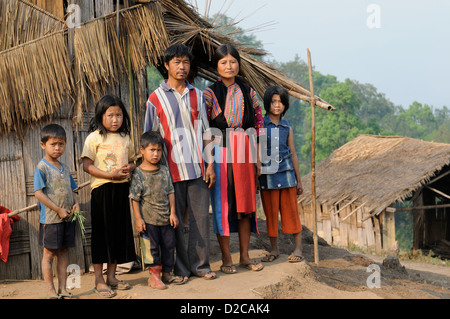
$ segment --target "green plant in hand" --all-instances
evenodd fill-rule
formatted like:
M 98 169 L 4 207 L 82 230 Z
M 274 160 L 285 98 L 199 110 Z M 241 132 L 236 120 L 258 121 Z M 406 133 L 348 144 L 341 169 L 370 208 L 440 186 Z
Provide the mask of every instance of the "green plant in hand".
M 73 216 L 71 220 L 71 222 L 78 221 L 80 227 L 81 233 L 84 243 L 86 243 L 85 232 L 84 221 L 85 223 L 86 219 L 84 215 L 87 212 L 76 210 L 74 209 L 72 212 Z

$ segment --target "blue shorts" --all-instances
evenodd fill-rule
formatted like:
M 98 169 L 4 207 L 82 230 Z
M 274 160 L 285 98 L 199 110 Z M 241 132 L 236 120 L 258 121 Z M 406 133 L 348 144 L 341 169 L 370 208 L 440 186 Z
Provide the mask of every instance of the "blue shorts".
M 63 223 L 49 224 L 40 224 L 39 233 L 39 245 L 47 249 L 59 249 L 63 247 L 75 247 L 75 230 L 76 222 L 61 222 Z

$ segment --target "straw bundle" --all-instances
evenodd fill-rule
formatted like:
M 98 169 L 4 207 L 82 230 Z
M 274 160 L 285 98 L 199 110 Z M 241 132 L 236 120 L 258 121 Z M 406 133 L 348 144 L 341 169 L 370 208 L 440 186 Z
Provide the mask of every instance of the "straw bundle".
M 113 29 L 106 26 L 108 26 L 102 18 L 85 24 L 83 27 L 75 29 L 74 44 L 75 76 L 77 80 L 78 87 L 77 91 L 78 97 L 83 100 L 87 97 L 85 89 L 87 87 L 96 99 L 105 92 L 108 86 L 116 82 L 118 73 L 120 74 L 125 64 L 123 57 L 120 50 L 116 50 L 119 54 L 115 55 L 111 55 L 113 43 L 117 43 L 117 37 Z
M 0 0 L 0 51 L 2 51 L 32 40 L 45 35 L 50 31 L 58 31 L 63 29 L 64 22 L 51 14 L 26 1 L 20 0 Z
M 152 2 L 145 6 L 138 6 L 132 11 L 125 11 L 121 14 L 120 27 L 120 31 L 122 42 L 122 49 L 125 53 L 128 46 L 134 72 L 142 70 L 148 62 L 154 65 L 158 65 L 160 57 L 164 54 L 164 50 L 169 46 L 169 38 L 165 28 L 164 23 L 161 5 L 157 2 Z M 112 18 L 108 22 L 113 23 L 116 21 Z
M 67 49 L 62 32 L 58 32 L 27 44 L 0 53 L 0 104 L 2 108 L 0 115 L 0 124 L 6 133 L 13 129 L 21 132 L 23 123 L 30 124 L 55 113 L 62 103 L 72 92 L 73 79 L 70 70 Z
M 136 6 L 126 10 L 121 10 L 120 17 L 120 41 L 117 36 L 116 25 L 116 17 L 115 13 L 82 24 L 81 28 L 75 29 L 74 43 L 75 51 L 75 75 L 77 86 L 76 102 L 74 108 L 74 116 L 76 125 L 81 122 L 82 112 L 87 104 L 88 92 L 96 99 L 103 95 L 108 87 L 117 83 L 122 75 L 127 72 L 126 58 L 129 53 L 133 71 L 138 72 L 144 68 L 148 62 L 156 65 L 160 57 L 169 43 L 168 35 L 165 31 L 160 5 L 156 2 L 145 6 Z

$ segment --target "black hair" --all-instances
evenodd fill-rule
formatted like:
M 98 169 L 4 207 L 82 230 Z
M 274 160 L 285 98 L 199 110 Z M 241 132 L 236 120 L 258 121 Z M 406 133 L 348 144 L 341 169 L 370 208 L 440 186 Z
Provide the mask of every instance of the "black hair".
M 186 45 L 182 44 L 174 44 L 166 49 L 164 55 L 164 63 L 169 63 L 173 58 L 177 57 L 179 58 L 184 57 L 188 57 L 191 62 L 193 60 L 193 56 L 191 51 Z
M 130 132 L 130 119 L 127 111 L 122 101 L 119 97 L 112 95 L 105 95 L 98 101 L 95 107 L 95 114 L 90 122 L 89 133 L 99 129 L 101 135 L 106 135 L 108 132 L 103 125 L 103 116 L 109 107 L 114 106 L 118 106 L 121 108 L 123 115 L 123 122 L 121 126 L 116 132 L 127 136 Z
M 42 128 L 41 133 L 40 131 L 41 142 L 45 144 L 50 138 L 58 138 L 66 140 L 66 133 L 63 127 L 57 124 L 49 124 Z
M 231 44 L 227 43 L 228 44 L 223 44 L 220 46 L 215 50 L 214 59 L 214 63 L 217 68 L 217 63 L 223 58 L 229 54 L 237 60 L 239 64 L 240 67 L 241 63 L 241 60 L 240 55 L 237 49 Z
M 272 100 L 273 95 L 279 95 L 282 103 L 283 104 L 285 108 L 281 116 L 282 117 L 284 116 L 289 108 L 289 96 L 288 91 L 284 88 L 283 87 L 274 85 L 275 86 L 270 86 L 265 92 L 263 100 L 264 104 L 264 108 L 266 111 L 266 113 L 270 113 L 270 108 Z
M 164 140 L 159 132 L 155 131 L 147 131 L 141 136 L 140 141 L 140 146 L 145 149 L 149 144 L 158 145 L 160 145 L 163 149 L 164 147 Z

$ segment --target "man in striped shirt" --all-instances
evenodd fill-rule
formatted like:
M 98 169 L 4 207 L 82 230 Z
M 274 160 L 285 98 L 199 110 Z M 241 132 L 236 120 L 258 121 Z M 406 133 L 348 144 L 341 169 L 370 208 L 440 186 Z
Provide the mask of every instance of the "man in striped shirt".
M 210 142 L 204 139 L 204 134 L 209 130 L 209 126 L 204 97 L 202 92 L 187 82 L 192 56 L 190 50 L 184 45 L 178 44 L 170 47 L 166 50 L 164 58 L 164 65 L 168 73 L 168 79 L 163 81 L 159 87 L 151 94 L 147 102 L 144 131 L 154 130 L 160 132 L 165 141 L 165 148 L 164 157 L 170 170 L 175 189 L 176 211 L 180 224 L 176 231 L 176 260 L 174 270 L 175 275 L 182 276 L 185 282 L 191 274 L 208 279 L 213 279 L 217 276 L 211 270 L 209 262 L 209 189 L 215 182 L 214 166 L 210 154 L 205 154 L 206 164 L 203 155 L 204 145 Z M 188 209 L 190 231 L 187 246 L 184 235 L 184 211 Z

